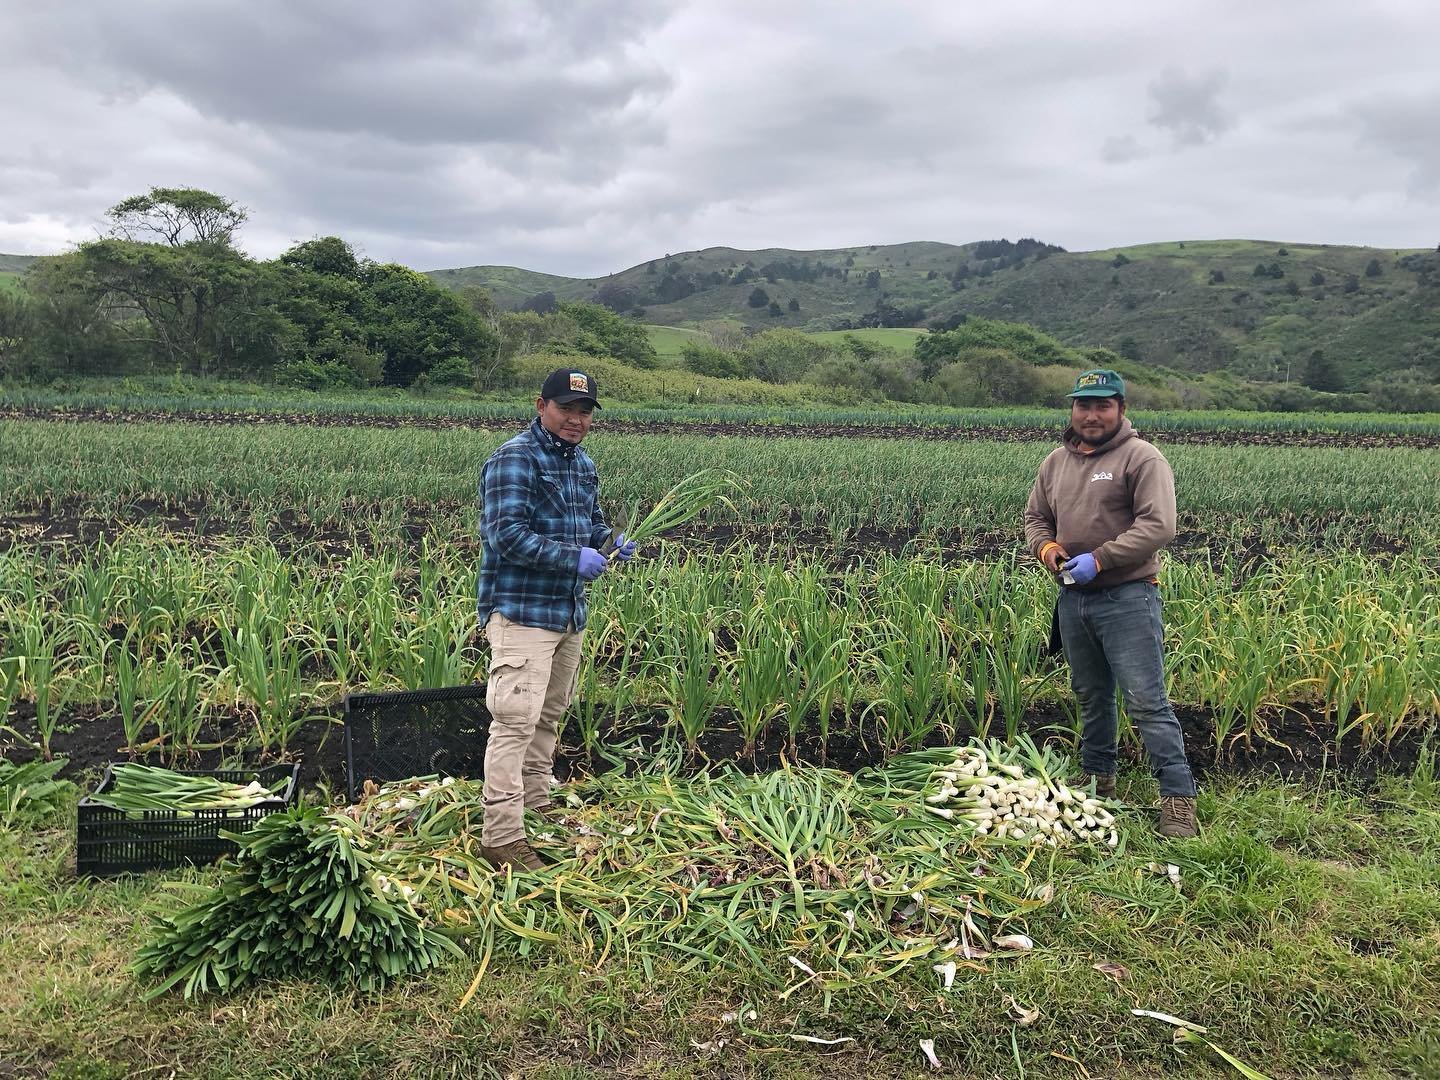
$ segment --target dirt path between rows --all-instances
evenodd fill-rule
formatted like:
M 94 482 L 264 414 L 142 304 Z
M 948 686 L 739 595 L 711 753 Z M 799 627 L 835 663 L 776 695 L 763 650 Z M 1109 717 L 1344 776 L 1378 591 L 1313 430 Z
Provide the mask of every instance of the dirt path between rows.
M 221 426 L 242 425 L 499 430 L 515 430 L 521 421 L 514 418 L 435 417 L 337 413 L 331 414 L 272 411 L 212 411 L 118 410 L 94 408 L 0 406 L 0 419 L 106 423 L 186 423 Z M 755 423 L 700 421 L 649 421 L 601 420 L 596 433 L 685 435 L 714 437 L 903 439 L 916 438 L 944 441 L 974 440 L 1016 442 L 1050 442 L 1058 440 L 1059 427 L 952 426 L 896 423 L 892 425 Z M 1366 434 L 1347 432 L 1338 433 L 1169 430 L 1145 427 L 1142 419 L 1142 437 L 1169 445 L 1267 446 L 1375 449 L 1384 448 L 1440 449 L 1440 436 L 1388 433 Z
M 786 555 L 813 554 L 841 566 L 882 553 L 926 555 L 948 561 L 1011 557 L 1024 549 L 1018 526 L 923 531 L 904 527 L 889 529 L 865 526 L 836 533 L 795 521 L 760 525 L 691 522 L 666 536 L 664 543 L 716 552 L 737 545 Z M 225 543 L 257 537 L 251 522 L 206 512 L 204 505 L 139 499 L 120 517 L 95 513 L 84 498 L 69 496 L 13 509 L 0 518 L 0 553 L 27 544 L 92 545 L 138 527 L 186 541 Z M 293 510 L 268 516 L 263 535 L 282 552 L 292 553 L 302 548 L 322 548 L 334 558 L 394 549 L 396 542 L 417 548 L 429 537 L 479 556 L 479 541 L 473 533 L 449 534 L 434 528 L 437 514 L 469 519 L 476 511 L 469 501 L 430 505 L 408 514 L 393 533 L 378 535 L 370 530 L 308 520 Z M 1168 552 L 1184 561 L 1232 556 L 1257 565 L 1276 555 L 1262 528 L 1231 528 L 1234 523 L 1211 518 L 1203 523 L 1182 518 L 1180 531 Z M 1291 518 L 1282 524 L 1296 547 L 1318 550 L 1329 526 L 1346 524 L 1339 514 Z M 1405 539 L 1373 528 L 1355 533 L 1350 540 L 1352 549 L 1374 558 L 1391 558 L 1411 549 Z
M 1199 779 L 1228 774 L 1276 776 L 1294 781 L 1332 774 L 1363 788 L 1384 775 L 1412 773 L 1428 745 L 1422 724 L 1404 729 L 1390 745 L 1364 746 L 1355 732 L 1337 740 L 1334 719 L 1303 703 L 1264 715 L 1263 736 L 1217 743 L 1213 713 L 1204 707 L 1176 705 L 1191 764 Z M 243 710 L 217 710 L 207 720 L 196 750 L 173 757 L 158 749 L 139 756 L 139 760 L 176 767 L 208 769 L 298 760 L 304 787 L 325 783 L 334 791 L 343 791 L 346 782 L 342 702 L 312 709 L 310 719 L 300 724 L 285 754 L 262 755 L 255 749 L 253 717 Z M 782 759 L 853 770 L 881 763 L 886 758 L 872 731 L 838 724 L 823 744 L 811 717 L 792 749 L 781 726 L 768 726 L 750 756 L 730 714 L 715 714 L 698 739 L 693 767 L 729 761 L 743 769 L 768 771 L 781 767 Z M 63 775 L 83 783 L 92 782 L 109 762 L 128 760 L 120 718 L 102 705 L 69 708 L 52 741 L 52 753 L 68 760 Z M 574 721 L 566 726 L 556 772 L 562 779 L 606 770 L 631 756 L 614 748 L 653 745 L 664 735 L 679 735 L 659 710 L 637 707 L 628 711 L 620 729 L 607 728 L 601 739 L 612 751 L 592 755 L 582 748 Z M 1018 727 L 1041 742 L 1054 737 L 1068 743 L 1073 722 L 1056 706 L 1048 703 L 1030 708 Z M 35 747 L 11 734 L 0 733 L 0 753 L 18 763 L 36 758 Z M 1143 750 L 1131 740 L 1120 746 L 1125 768 L 1145 769 Z M 33 705 L 21 702 L 13 726 L 26 733 L 33 729 Z M 480 760 L 467 767 L 456 757 L 456 774 L 479 775 Z M 425 735 L 454 750 L 457 744 L 440 732 Z M 927 738 L 926 745 L 944 745 L 947 736 L 937 731 Z M 968 728 L 952 737 L 960 742 L 977 733 Z M 997 717 L 991 735 L 1004 736 L 1004 727 Z

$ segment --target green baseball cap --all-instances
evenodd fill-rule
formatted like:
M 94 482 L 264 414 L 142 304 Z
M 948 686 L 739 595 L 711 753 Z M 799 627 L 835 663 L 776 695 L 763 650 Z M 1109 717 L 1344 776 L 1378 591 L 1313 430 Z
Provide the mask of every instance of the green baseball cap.
M 1093 369 L 1081 373 L 1077 378 L 1074 389 L 1066 396 L 1070 398 L 1089 397 L 1125 396 L 1125 383 L 1119 373 L 1111 369 Z

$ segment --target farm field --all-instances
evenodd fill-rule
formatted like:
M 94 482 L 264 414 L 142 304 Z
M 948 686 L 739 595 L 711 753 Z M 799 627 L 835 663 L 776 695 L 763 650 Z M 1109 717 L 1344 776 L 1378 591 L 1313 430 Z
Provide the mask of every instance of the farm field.
M 280 540 L 377 535 L 381 544 L 432 533 L 447 543 L 472 544 L 475 522 L 474 488 L 483 459 L 515 429 L 482 430 L 403 423 L 398 427 L 7 421 L 2 429 L 7 452 L 0 468 L 0 509 L 13 536 L 80 530 L 87 538 L 99 524 L 130 522 L 203 533 L 261 529 Z M 714 540 L 850 545 L 866 539 L 890 550 L 923 540 L 1014 553 L 1018 543 L 1018 513 L 1049 441 L 904 438 L 807 439 L 608 432 L 600 427 L 587 443 L 605 478 L 603 495 L 613 509 L 653 499 L 704 463 L 748 478 L 733 507 L 709 514 L 691 531 Z M 1183 546 L 1207 546 L 1221 555 L 1254 547 L 1358 547 L 1372 551 L 1433 548 L 1440 508 L 1431 494 L 1440 475 L 1440 453 L 1422 446 L 1381 446 L 1363 451 L 1331 447 L 1309 436 L 1306 446 L 1171 444 L 1160 439 L 1177 473 Z
M 818 331 L 810 335 L 819 339 L 834 342 L 842 341 L 847 335 L 851 335 L 871 344 L 909 354 L 913 350 L 916 340 L 925 335 L 927 330 L 905 327 L 867 328 L 844 331 Z
M 704 340 L 699 331 L 679 327 L 655 325 L 646 325 L 645 329 L 651 344 L 662 361 L 679 362 L 681 349 L 687 342 Z
M 424 399 L 377 392 L 336 395 L 279 391 L 248 384 L 230 384 L 224 391 L 197 386 L 194 380 L 120 379 L 87 389 L 9 388 L 0 394 L 0 419 L 96 420 L 111 423 L 181 419 L 199 423 L 393 426 L 397 425 L 511 430 L 530 415 L 531 403 L 482 401 L 463 398 Z M 697 434 L 759 434 L 766 435 L 903 437 L 919 433 L 931 438 L 971 438 L 982 433 L 993 439 L 1048 442 L 1059 435 L 1055 410 L 1018 407 L 971 409 L 931 406 L 870 406 L 672 405 L 614 402 L 604 407 L 605 430 L 685 431 Z M 1273 445 L 1315 445 L 1313 436 L 1323 436 L 1325 446 L 1440 446 L 1440 414 L 1270 413 L 1210 411 L 1156 411 L 1144 413 L 1146 433 L 1161 439 Z
M 1156 793 L 1126 724 L 1118 848 L 1035 853 L 932 831 L 883 852 L 886 868 L 909 885 L 875 912 L 854 905 L 865 884 L 804 878 L 832 906 L 794 909 L 781 888 L 739 938 L 703 958 L 635 943 L 607 959 L 556 902 L 520 890 L 495 903 L 529 932 L 493 931 L 479 988 L 462 1009 L 479 957 L 371 995 L 292 981 L 222 997 L 139 999 L 127 966 L 147 934 L 139 913 L 179 902 L 151 880 L 75 883 L 64 814 L 0 829 L 0 964 L 27 974 L 0 992 L 0 1045 L 21 1045 L 19 1075 L 91 1064 L 116 1077 L 147 1069 L 263 1076 L 310 1057 L 322 1075 L 448 1075 L 473 1067 L 500 1075 L 868 1075 L 925 1070 L 918 1040 L 931 1038 L 949 1073 L 1021 1076 L 1236 1075 L 1216 1050 L 1195 1043 L 1178 1059 L 1168 1025 L 1129 1013 L 1150 1008 L 1207 1026 L 1206 1040 L 1269 1075 L 1432 1075 L 1440 1066 L 1440 1004 L 1435 988 L 1439 813 L 1432 738 L 1440 707 L 1440 619 L 1432 598 L 1440 563 L 1440 426 L 1433 419 L 1174 417 L 1136 417 L 1175 465 L 1182 531 L 1162 570 L 1170 685 L 1202 787 L 1202 838 L 1166 846 L 1149 836 L 1145 811 Z M 61 755 L 79 786 L 130 752 L 173 764 L 295 759 L 317 799 L 344 791 L 338 720 L 346 692 L 456 685 L 483 678 L 486 660 L 474 613 L 476 475 L 487 454 L 519 425 L 503 407 L 437 405 L 410 410 L 285 409 L 267 424 L 194 401 L 164 421 L 141 420 L 138 408 L 12 396 L 0 425 L 0 738 L 12 760 Z M 639 790 L 647 770 L 678 789 L 703 769 L 739 765 L 733 778 L 852 776 L 978 736 L 1074 746 L 1078 723 L 1062 666 L 1044 654 L 1054 587 L 1020 549 L 1020 507 L 1055 431 L 1055 414 L 928 415 L 946 436 L 851 412 L 803 438 L 810 416 L 607 409 L 588 442 L 612 518 L 708 465 L 744 478 L 730 508 L 717 508 L 595 585 L 587 654 L 560 764 L 607 859 L 652 860 L 660 792 Z M 988 896 L 988 927 L 1033 938 L 1033 953 L 964 966 L 946 991 L 926 958 L 944 926 L 943 891 Z M 898 913 L 934 872 L 934 916 Z M 850 947 L 840 907 L 880 921 Z M 788 957 L 830 958 L 812 981 Z

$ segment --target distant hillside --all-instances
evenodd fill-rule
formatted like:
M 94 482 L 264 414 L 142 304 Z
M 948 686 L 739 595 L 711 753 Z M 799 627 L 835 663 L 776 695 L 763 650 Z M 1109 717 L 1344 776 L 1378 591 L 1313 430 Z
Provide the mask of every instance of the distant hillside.
M 1417 365 L 1440 380 L 1440 257 L 1432 252 L 1243 241 L 1156 244 L 1059 256 L 966 281 L 964 287 L 935 310 L 937 316 L 971 314 L 1031 323 L 1072 344 L 1099 344 L 1141 360 L 1193 371 L 1225 369 L 1244 376 L 1297 375 L 1316 349 L 1335 362 L 1350 385 L 1359 385 L 1378 372 Z
M 449 288 L 455 289 L 471 284 L 485 287 L 500 306 L 516 310 L 529 298 L 543 292 L 554 292 L 559 299 L 579 299 L 594 290 L 586 288 L 582 279 L 567 278 L 513 267 L 483 266 L 458 269 L 440 270 L 426 272 L 432 279 Z
M 1071 345 L 1102 345 L 1140 361 L 1196 372 L 1223 369 L 1248 377 L 1298 376 L 1316 349 L 1334 362 L 1345 384 L 1355 388 L 1382 371 L 1417 366 L 1440 381 L 1440 255 L 1425 249 L 1402 250 L 1237 240 L 1175 242 L 1073 254 L 987 242 L 960 246 L 926 242 L 812 251 L 713 248 L 661 258 L 599 279 L 570 279 L 487 266 L 434 272 L 446 284 L 485 284 L 505 306 L 517 306 L 532 284 L 560 299 L 608 300 L 613 307 L 642 309 L 644 322 L 680 326 L 711 319 L 734 319 L 756 328 L 786 326 L 821 332 L 852 322 L 874 322 L 878 304 L 886 325 L 920 325 L 970 314 L 1036 325 Z M 764 291 L 765 304 L 750 304 L 757 288 Z
M 757 327 L 781 325 L 824 331 L 873 309 L 883 293 L 890 303 L 906 307 L 938 303 L 950 295 L 948 276 L 973 245 L 965 247 L 931 242 L 808 251 L 781 249 L 744 250 L 720 247 L 666 256 L 602 278 L 582 279 L 533 275 L 546 281 L 531 292 L 552 291 L 559 300 L 611 300 L 611 307 L 627 297 L 644 310 L 646 322 L 679 325 L 712 319 L 735 319 Z M 429 272 L 436 280 L 452 286 L 469 283 L 483 285 L 507 306 L 525 272 L 503 267 L 479 266 Z M 766 293 L 766 303 L 754 307 L 749 302 L 757 287 Z M 779 304 L 780 314 L 770 314 L 769 301 Z M 789 310 L 791 299 L 799 302 L 799 312 Z
M 506 308 L 518 308 L 535 295 L 550 292 L 558 299 L 597 301 L 651 323 L 686 328 L 707 320 L 735 320 L 757 329 L 786 326 L 816 333 L 857 326 L 924 327 L 972 315 L 1031 324 L 1074 346 L 1105 346 L 1137 362 L 1193 372 L 1225 370 L 1250 379 L 1300 378 L 1317 351 L 1334 367 L 1340 388 L 1362 388 L 1378 373 L 1414 367 L 1440 382 L 1440 253 L 1427 249 L 1401 250 L 1245 240 L 1169 242 L 1092 252 L 1069 252 L 1030 240 L 951 244 L 924 242 L 817 250 L 710 248 L 660 257 L 602 278 L 578 279 L 509 267 L 480 266 L 430 271 L 430 276 L 445 286 L 482 285 Z M 0 254 L 0 288 L 12 287 L 36 257 Z

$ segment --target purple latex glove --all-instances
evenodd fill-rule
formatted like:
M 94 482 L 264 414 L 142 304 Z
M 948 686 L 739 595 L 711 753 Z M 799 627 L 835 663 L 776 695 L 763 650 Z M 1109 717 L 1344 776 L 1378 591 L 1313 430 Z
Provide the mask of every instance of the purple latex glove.
M 1083 585 L 1093 581 L 1100 571 L 1092 553 L 1084 553 L 1070 559 L 1061 566 L 1062 581 L 1067 574 L 1075 585 Z
M 577 573 L 583 580 L 590 581 L 598 577 L 607 567 L 608 561 L 599 551 L 591 547 L 583 547 L 580 551 L 577 562 Z
M 627 562 L 634 557 L 637 550 L 637 543 L 633 541 L 627 541 L 623 531 L 618 537 L 612 558 Z

